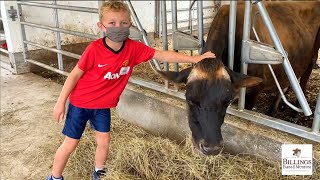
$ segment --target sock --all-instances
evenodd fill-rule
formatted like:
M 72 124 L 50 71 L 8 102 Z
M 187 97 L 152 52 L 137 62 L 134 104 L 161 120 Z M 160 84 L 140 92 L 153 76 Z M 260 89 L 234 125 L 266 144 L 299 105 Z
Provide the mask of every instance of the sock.
M 96 172 L 100 170 L 104 170 L 104 168 L 96 167 L 95 166 L 95 170 Z
M 51 174 L 52 179 L 55 180 L 62 180 L 62 176 L 59 178 L 57 178 L 52 175 Z

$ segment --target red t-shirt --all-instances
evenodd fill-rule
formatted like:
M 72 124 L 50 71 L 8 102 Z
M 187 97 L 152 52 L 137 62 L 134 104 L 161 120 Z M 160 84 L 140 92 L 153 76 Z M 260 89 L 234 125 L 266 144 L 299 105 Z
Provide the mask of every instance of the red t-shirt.
M 121 48 L 117 51 L 115 51 L 108 46 L 105 42 L 105 38 L 101 38 L 89 44 L 89 45 L 84 52 L 78 62 L 78 67 L 85 72 L 71 93 L 69 99 L 72 105 L 82 108 L 95 109 L 111 108 L 116 106 L 119 100 L 119 98 L 125 87 L 132 72 L 134 66 L 138 64 L 149 60 L 154 56 L 155 50 L 152 48 L 140 42 L 132 40 L 128 38 L 125 40 Z

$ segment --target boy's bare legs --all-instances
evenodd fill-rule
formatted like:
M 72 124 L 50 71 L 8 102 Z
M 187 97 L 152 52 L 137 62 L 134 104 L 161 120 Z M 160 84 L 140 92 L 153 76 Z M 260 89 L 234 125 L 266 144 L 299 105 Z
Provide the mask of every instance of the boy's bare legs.
M 62 175 L 62 173 L 69 158 L 70 154 L 74 151 L 77 146 L 79 142 L 79 139 L 75 139 L 65 136 L 64 142 L 62 144 L 58 149 L 56 152 L 53 164 L 52 171 L 52 175 L 57 178 L 61 177 Z
M 105 163 L 108 156 L 109 151 L 109 147 L 110 139 L 111 139 L 110 132 L 101 132 L 95 131 L 95 133 L 97 145 L 95 157 L 95 167 L 103 169 L 105 167 Z

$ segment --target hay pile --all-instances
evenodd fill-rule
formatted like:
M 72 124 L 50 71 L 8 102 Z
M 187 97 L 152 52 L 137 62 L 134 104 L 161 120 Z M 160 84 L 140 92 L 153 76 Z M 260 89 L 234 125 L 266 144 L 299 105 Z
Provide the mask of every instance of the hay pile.
M 262 158 L 254 157 L 247 155 L 236 155 L 222 154 L 212 157 L 207 157 L 200 154 L 194 150 L 189 137 L 184 144 L 178 145 L 174 142 L 170 140 L 153 136 L 149 134 L 140 128 L 133 126 L 117 117 L 113 111 L 112 124 L 112 138 L 109 158 L 106 165 L 108 169 L 108 175 L 103 179 L 118 180 L 133 180 L 137 179 L 158 180 L 171 179 L 169 180 L 192 179 L 206 180 L 213 179 L 234 179 L 238 180 L 243 179 L 279 179 L 280 176 L 284 179 L 320 179 L 320 168 L 318 159 L 316 162 L 317 167 L 313 177 L 307 176 L 288 176 L 290 177 L 281 176 L 281 163 L 273 164 L 267 160 Z M 68 166 L 85 178 L 90 180 L 94 162 L 94 155 L 95 149 L 94 134 L 90 129 L 86 129 L 85 133 L 76 152 L 72 155 Z M 320 152 L 320 147 L 318 146 L 313 148 Z

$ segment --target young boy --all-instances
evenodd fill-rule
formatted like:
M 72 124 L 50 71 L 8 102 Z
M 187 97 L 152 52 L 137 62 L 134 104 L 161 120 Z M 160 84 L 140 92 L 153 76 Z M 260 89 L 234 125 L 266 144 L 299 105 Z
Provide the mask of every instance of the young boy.
M 69 75 L 63 87 L 57 102 L 54 108 L 53 114 L 55 121 L 59 122 L 64 118 L 65 106 L 68 96 L 70 101 L 63 131 L 65 137 L 64 141 L 56 152 L 52 169 L 52 174 L 45 179 L 48 180 L 59 180 L 63 179 L 62 173 L 70 155 L 74 151 L 78 144 L 88 120 L 95 131 L 95 135 L 97 146 L 95 154 L 95 168 L 93 172 L 93 179 L 100 179 L 100 176 L 105 173 L 104 166 L 108 155 L 110 138 L 110 109 L 116 106 L 120 96 L 125 87 L 132 72 L 134 66 L 153 58 L 165 62 L 186 62 L 195 63 L 205 58 L 215 58 L 214 54 L 210 52 L 197 56 L 188 56 L 174 52 L 156 50 L 141 43 L 127 38 L 129 34 L 129 27 L 131 26 L 130 15 L 127 5 L 121 2 L 109 1 L 103 4 L 100 10 L 100 20 L 97 24 L 101 31 L 106 32 L 106 37 L 97 40 L 89 44 L 76 65 Z

